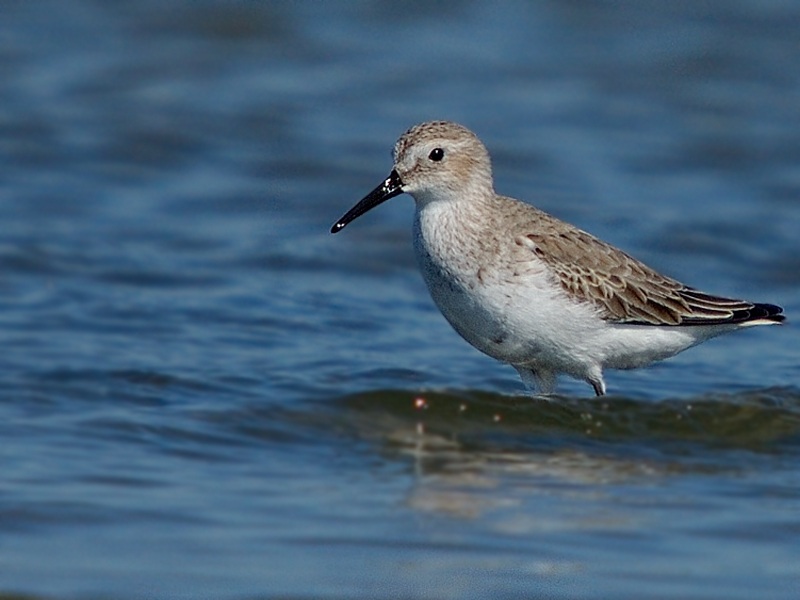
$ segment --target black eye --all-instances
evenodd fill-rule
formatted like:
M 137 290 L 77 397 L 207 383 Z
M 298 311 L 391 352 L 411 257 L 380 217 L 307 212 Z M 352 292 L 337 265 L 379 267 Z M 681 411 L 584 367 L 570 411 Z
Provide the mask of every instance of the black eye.
M 442 160 L 444 156 L 444 150 L 441 148 L 435 148 L 430 152 L 429 157 L 430 160 L 437 162 Z

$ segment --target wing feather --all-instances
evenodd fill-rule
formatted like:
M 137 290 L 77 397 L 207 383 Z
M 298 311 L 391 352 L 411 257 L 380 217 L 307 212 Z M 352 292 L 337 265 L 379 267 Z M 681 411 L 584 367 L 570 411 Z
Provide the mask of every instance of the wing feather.
M 656 271 L 622 251 L 581 230 L 537 210 L 537 222 L 527 230 L 536 229 L 537 233 L 524 233 L 522 243 L 530 248 L 541 261 L 545 263 L 564 289 L 575 298 L 593 304 L 605 320 L 617 323 L 659 325 L 691 325 L 739 323 L 761 319 L 778 322 L 784 320 L 779 307 L 710 295 L 685 285 Z

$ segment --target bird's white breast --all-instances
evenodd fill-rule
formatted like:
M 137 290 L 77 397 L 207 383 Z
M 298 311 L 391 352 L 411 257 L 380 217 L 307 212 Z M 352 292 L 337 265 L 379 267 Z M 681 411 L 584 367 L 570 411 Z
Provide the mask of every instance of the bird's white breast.
M 417 212 L 414 224 L 414 246 L 423 276 L 435 303 L 457 332 L 478 349 L 495 358 L 514 364 L 530 362 L 562 363 L 571 361 L 576 349 L 586 342 L 587 332 L 603 326 L 590 308 L 570 302 L 548 272 L 546 266 L 529 251 L 514 241 L 493 235 L 492 228 L 479 219 L 467 219 L 460 211 L 471 208 L 443 202 L 433 202 L 422 206 Z

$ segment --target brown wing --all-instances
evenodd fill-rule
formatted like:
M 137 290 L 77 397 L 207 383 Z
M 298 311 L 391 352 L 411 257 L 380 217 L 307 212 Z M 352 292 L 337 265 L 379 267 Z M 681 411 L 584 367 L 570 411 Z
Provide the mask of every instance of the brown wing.
M 691 325 L 737 323 L 754 320 L 783 321 L 780 307 L 708 295 L 661 274 L 623 252 L 585 232 L 542 213 L 542 217 L 548 222 L 547 233 L 526 234 L 527 244 L 541 260 L 548 265 L 566 291 L 578 298 L 594 304 L 606 320 L 619 323 L 662 325 Z

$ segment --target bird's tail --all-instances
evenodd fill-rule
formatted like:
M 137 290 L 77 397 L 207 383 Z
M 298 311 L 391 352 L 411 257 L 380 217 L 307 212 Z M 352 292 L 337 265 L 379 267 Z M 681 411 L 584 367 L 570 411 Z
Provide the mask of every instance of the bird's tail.
M 779 306 L 765 303 L 754 303 L 749 311 L 750 314 L 740 321 L 742 326 L 766 325 L 781 324 L 786 318 L 783 313 L 783 309 Z

